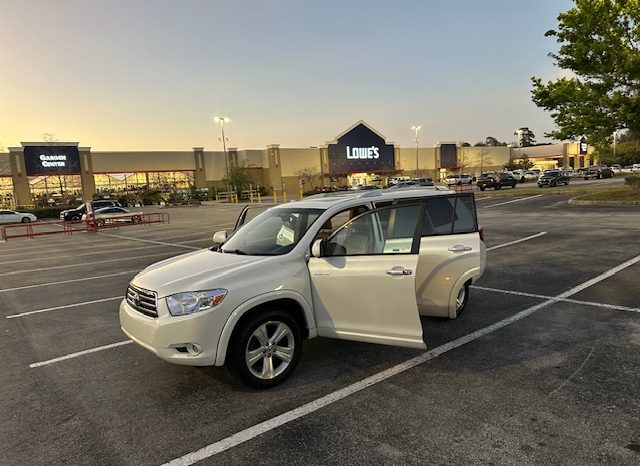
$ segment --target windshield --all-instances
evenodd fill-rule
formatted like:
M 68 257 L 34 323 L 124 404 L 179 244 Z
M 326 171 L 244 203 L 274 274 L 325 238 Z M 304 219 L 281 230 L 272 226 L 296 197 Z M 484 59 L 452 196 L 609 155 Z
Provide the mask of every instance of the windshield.
M 315 221 L 323 213 L 322 209 L 281 208 L 267 210 L 244 225 L 231 236 L 220 249 L 224 253 L 230 253 L 252 255 L 279 255 L 284 254 L 292 250 Z

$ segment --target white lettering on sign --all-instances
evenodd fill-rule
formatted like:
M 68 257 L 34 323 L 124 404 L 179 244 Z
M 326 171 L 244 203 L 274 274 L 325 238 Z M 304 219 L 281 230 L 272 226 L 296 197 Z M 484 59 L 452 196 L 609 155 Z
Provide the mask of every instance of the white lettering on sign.
M 379 148 L 375 146 L 367 147 L 356 147 L 350 148 L 350 146 L 346 146 L 346 155 L 347 159 L 379 159 Z
M 41 154 L 39 157 L 42 163 L 42 167 L 66 167 L 67 155 L 49 155 Z

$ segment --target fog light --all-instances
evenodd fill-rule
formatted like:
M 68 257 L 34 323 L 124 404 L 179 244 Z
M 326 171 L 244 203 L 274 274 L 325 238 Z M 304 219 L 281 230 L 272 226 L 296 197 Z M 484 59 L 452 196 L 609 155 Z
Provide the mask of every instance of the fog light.
M 201 353 L 202 350 L 200 346 L 194 343 L 190 343 L 186 345 L 186 347 L 188 352 L 193 355 L 197 355 Z

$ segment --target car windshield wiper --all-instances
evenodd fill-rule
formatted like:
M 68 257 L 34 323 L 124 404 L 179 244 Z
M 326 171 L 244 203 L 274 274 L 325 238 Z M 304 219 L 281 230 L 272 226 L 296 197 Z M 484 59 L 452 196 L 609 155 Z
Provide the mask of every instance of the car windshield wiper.
M 250 254 L 246 252 L 239 249 L 227 250 L 222 250 L 222 248 L 219 250 L 224 253 L 242 255 L 248 255 Z

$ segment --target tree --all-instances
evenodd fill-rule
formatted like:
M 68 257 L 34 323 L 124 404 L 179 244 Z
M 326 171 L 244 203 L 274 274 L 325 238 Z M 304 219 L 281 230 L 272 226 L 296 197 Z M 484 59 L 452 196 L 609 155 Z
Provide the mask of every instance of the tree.
M 518 144 L 522 147 L 527 147 L 532 146 L 536 144 L 535 135 L 528 127 L 521 127 L 516 130 L 513 134 L 519 136 Z
M 229 184 L 231 187 L 232 191 L 234 191 L 240 196 L 243 191 L 249 190 L 251 185 L 253 184 L 253 180 L 249 172 L 250 165 L 246 164 L 241 165 L 229 167 Z M 226 176 L 223 180 L 226 181 Z
M 315 167 L 306 167 L 295 172 L 295 173 L 299 178 L 303 180 L 305 184 L 310 184 L 309 188 L 312 190 L 315 186 L 315 182 L 319 178 L 321 174 L 319 170 Z
M 534 166 L 534 164 L 525 152 L 520 159 L 511 159 L 507 164 L 503 165 L 506 170 L 514 170 L 519 169 L 524 170 L 528 170 Z
M 502 146 L 506 146 L 507 144 L 506 142 L 502 142 L 498 141 L 495 137 L 491 136 L 487 136 L 484 141 L 477 142 L 477 143 L 473 145 L 476 147 Z
M 640 2 L 636 0 L 574 0 L 576 6 L 558 15 L 558 30 L 547 31 L 546 36 L 555 37 L 560 46 L 557 54 L 550 54 L 558 67 L 571 72 L 574 76 L 569 78 L 565 77 L 543 84 L 541 78 L 533 77 L 532 101 L 549 112 L 558 129 L 545 135 L 559 139 L 576 139 L 584 134 L 592 145 L 603 146 L 612 142 L 614 130 L 628 128 L 636 133 L 640 130 Z

